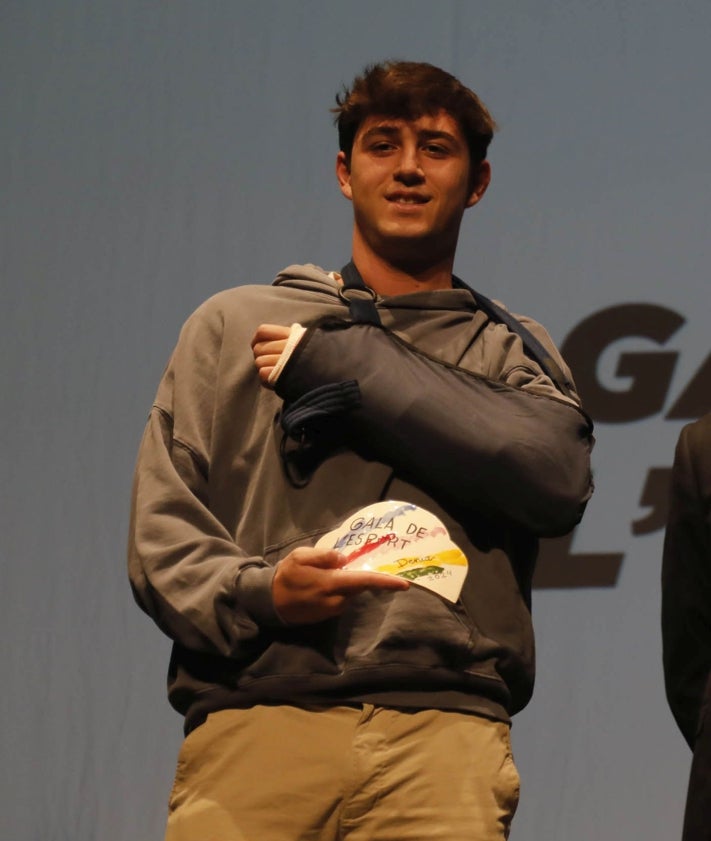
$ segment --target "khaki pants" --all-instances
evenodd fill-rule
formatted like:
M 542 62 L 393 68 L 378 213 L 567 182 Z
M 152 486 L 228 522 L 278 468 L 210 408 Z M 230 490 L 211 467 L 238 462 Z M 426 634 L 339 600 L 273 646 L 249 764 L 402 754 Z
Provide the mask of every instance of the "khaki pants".
M 260 706 L 245 710 L 227 710 L 214 713 L 183 742 L 170 801 L 166 841 L 501 841 L 508 838 L 510 823 L 518 802 L 519 780 L 511 752 L 508 726 L 473 715 L 431 710 L 408 712 L 365 705 L 361 708 L 337 707 L 309 710 L 288 706 Z

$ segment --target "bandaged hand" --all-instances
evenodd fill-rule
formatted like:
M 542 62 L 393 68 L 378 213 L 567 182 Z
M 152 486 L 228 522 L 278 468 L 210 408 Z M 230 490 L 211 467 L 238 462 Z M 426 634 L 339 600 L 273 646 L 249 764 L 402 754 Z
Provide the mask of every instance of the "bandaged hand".
M 251 341 L 251 346 L 260 380 L 265 387 L 272 388 L 298 342 L 307 330 L 295 322 L 290 328 L 282 325 L 263 324 L 258 327 Z

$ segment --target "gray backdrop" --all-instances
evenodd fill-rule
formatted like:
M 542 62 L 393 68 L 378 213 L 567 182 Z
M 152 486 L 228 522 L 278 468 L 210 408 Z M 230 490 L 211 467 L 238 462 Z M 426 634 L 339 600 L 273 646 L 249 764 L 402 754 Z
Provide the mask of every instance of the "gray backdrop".
M 540 665 L 534 702 L 516 719 L 512 739 L 524 786 L 512 841 L 668 841 L 678 836 L 690 755 L 665 705 L 660 664 L 659 595 L 662 490 L 683 419 L 710 409 L 707 330 L 710 170 L 708 162 L 711 7 L 705 0 L 564 0 L 298 2 L 203 0 L 1 0 L 0 9 L 1 322 L 0 327 L 2 479 L 0 515 L 2 659 L 0 837 L 32 841 L 160 839 L 182 725 L 163 695 L 169 644 L 133 604 L 123 570 L 130 481 L 138 441 L 158 380 L 183 320 L 206 296 L 229 285 L 269 281 L 282 266 L 300 260 L 338 268 L 350 255 L 350 211 L 332 176 L 337 141 L 328 111 L 336 90 L 367 62 L 393 56 L 433 61 L 455 73 L 479 92 L 501 125 L 490 154 L 495 175 L 487 198 L 466 218 L 456 270 L 479 289 L 544 322 L 560 344 L 599 311 L 612 307 L 625 323 L 616 337 L 571 346 L 580 377 L 598 384 L 597 492 L 570 546 L 555 548 L 533 600 Z M 671 411 L 701 368 L 685 408 Z

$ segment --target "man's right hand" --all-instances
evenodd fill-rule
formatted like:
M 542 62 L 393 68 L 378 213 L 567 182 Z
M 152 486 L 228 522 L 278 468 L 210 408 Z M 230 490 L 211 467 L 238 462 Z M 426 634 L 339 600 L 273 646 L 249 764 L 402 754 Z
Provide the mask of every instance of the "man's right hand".
M 355 596 L 367 590 L 407 590 L 410 584 L 404 579 L 366 570 L 348 570 L 342 568 L 347 561 L 346 557 L 338 551 L 301 547 L 292 551 L 277 564 L 272 586 L 274 606 L 282 620 L 288 624 L 306 624 L 318 622 L 338 615 L 344 611 L 349 601 Z

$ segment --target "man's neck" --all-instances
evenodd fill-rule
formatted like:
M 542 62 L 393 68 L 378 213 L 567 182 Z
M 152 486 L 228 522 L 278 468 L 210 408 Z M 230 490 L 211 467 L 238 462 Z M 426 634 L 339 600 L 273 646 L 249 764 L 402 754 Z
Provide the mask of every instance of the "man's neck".
M 448 260 L 430 266 L 395 264 L 368 250 L 361 250 L 354 248 L 354 261 L 366 285 L 382 296 L 390 296 L 419 291 L 432 291 L 442 289 L 452 288 L 452 261 Z

